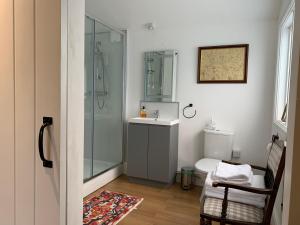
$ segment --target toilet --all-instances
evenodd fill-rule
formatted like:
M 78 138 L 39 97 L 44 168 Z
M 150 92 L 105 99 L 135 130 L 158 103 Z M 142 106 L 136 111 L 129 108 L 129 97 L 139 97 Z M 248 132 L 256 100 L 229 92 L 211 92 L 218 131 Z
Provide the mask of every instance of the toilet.
M 201 181 L 200 181 L 203 186 L 207 173 L 214 171 L 218 163 L 223 160 L 231 160 L 232 154 L 232 149 L 234 133 L 232 132 L 221 130 L 214 130 L 204 129 L 204 158 L 203 158 L 196 162 L 195 167 L 195 171 L 200 177 Z

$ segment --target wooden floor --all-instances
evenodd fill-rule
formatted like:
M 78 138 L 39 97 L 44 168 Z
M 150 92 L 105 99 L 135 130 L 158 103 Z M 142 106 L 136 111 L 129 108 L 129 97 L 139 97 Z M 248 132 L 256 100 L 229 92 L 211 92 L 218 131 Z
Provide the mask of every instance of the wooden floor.
M 118 225 L 199 225 L 199 220 L 200 204 L 199 200 L 201 192 L 201 188 L 196 187 L 189 191 L 183 191 L 178 183 L 168 188 L 160 188 L 136 184 L 128 182 L 127 176 L 122 176 L 85 198 L 89 198 L 95 195 L 104 189 L 117 192 L 121 192 L 132 195 L 143 197 L 144 201 L 134 210 L 121 221 Z

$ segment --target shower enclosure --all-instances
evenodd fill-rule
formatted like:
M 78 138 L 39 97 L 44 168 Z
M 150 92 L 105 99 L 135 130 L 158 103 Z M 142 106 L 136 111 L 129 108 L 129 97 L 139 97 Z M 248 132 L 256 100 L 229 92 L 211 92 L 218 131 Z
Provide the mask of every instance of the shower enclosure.
M 122 163 L 123 155 L 123 78 L 124 70 L 123 66 L 124 38 L 124 33 L 113 29 L 86 15 L 85 22 L 85 100 L 85 122 L 84 131 L 85 135 L 84 140 L 84 182 L 115 167 Z

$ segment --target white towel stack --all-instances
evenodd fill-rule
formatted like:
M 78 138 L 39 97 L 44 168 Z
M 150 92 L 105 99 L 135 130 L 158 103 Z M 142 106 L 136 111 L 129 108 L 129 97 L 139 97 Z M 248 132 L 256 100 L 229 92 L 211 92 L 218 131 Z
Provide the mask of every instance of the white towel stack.
M 256 206 L 257 207 L 262 208 L 264 207 L 265 203 L 266 196 L 264 195 L 248 192 L 235 189 L 229 189 L 228 196 L 228 200 Z M 224 188 L 222 187 L 213 187 L 212 184 L 215 180 L 212 180 L 211 171 L 207 176 L 202 194 L 202 198 L 205 196 L 217 198 L 222 199 L 224 198 Z M 264 181 L 264 177 L 260 175 L 253 175 L 252 183 L 251 183 L 250 187 L 261 188 L 265 188 Z
M 245 185 L 250 186 L 252 182 L 253 177 L 253 173 L 251 169 L 251 166 L 247 164 L 241 165 L 234 165 L 226 163 L 220 162 L 219 163 L 216 169 L 212 174 L 212 180 L 215 181 L 220 181 L 228 183 L 232 183 L 240 185 Z
M 215 170 L 215 171 L 208 173 L 205 183 L 204 189 L 202 193 L 202 197 L 206 196 L 223 199 L 224 195 L 224 187 L 218 187 L 216 188 L 211 185 L 215 181 L 221 181 L 226 183 L 230 183 L 247 186 L 259 188 L 265 188 L 264 181 L 264 177 L 260 175 L 253 175 L 250 165 L 244 164 L 246 165 L 233 165 L 221 162 L 220 162 Z M 266 196 L 264 195 L 253 193 L 248 192 L 235 189 L 229 189 L 228 200 L 256 206 L 257 207 L 263 208 L 265 204 L 265 200 Z

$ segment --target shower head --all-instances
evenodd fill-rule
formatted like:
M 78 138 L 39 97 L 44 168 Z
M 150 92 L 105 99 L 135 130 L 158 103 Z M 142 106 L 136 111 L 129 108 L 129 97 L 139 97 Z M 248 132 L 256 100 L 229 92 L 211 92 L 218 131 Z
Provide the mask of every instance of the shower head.
M 95 45 L 95 49 L 96 53 L 101 53 L 100 47 L 101 49 L 101 41 L 97 41 Z

